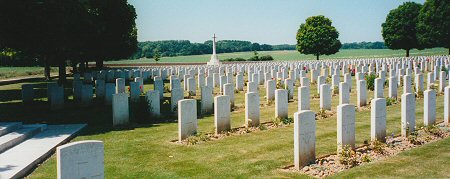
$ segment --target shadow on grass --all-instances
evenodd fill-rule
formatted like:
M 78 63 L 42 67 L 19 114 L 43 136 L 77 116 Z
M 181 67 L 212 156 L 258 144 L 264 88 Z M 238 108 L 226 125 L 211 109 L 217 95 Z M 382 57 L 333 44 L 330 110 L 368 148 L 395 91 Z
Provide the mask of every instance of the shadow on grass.
M 146 108 L 141 105 L 136 105 L 130 104 L 130 119 L 131 123 L 127 126 L 113 127 L 112 122 L 112 107 L 103 104 L 103 100 L 94 99 L 93 104 L 89 107 L 80 107 L 80 105 L 72 100 L 65 100 L 64 110 L 49 110 L 49 104 L 45 101 L 35 101 L 31 104 L 25 105 L 19 102 L 0 103 L 0 122 L 15 122 L 19 121 L 28 124 L 34 124 L 38 123 L 49 124 L 74 124 L 83 123 L 88 124 L 87 128 L 80 135 L 92 135 L 104 133 L 112 131 L 127 130 L 131 130 L 138 128 L 158 127 L 162 123 L 171 123 L 176 122 L 176 116 L 159 117 L 159 118 L 150 116 L 145 110 Z
M 88 107 L 81 107 L 78 102 L 67 98 L 73 96 L 72 85 L 72 79 L 68 79 L 64 89 L 66 98 L 63 110 L 51 110 L 48 101 L 36 100 L 30 104 L 25 104 L 16 101 L 21 101 L 21 90 L 20 83 L 12 85 L 20 85 L 10 89 L 3 89 L 0 85 L 0 102 L 5 102 L 0 104 L 0 122 L 15 122 L 19 121 L 28 124 L 42 123 L 45 124 L 76 124 L 83 123 L 89 125 L 79 135 L 92 135 L 104 133 L 112 131 L 131 130 L 138 128 L 158 127 L 160 124 L 177 122 L 177 112 L 171 110 L 170 97 L 164 97 L 161 101 L 161 116 L 158 117 L 152 116 L 148 113 L 148 108 L 145 96 L 141 96 L 140 102 L 136 104 L 129 103 L 130 111 L 130 124 L 126 126 L 113 127 L 112 122 L 112 107 L 104 104 L 103 99 L 97 98 L 93 98 L 92 104 Z M 35 99 L 47 98 L 47 82 L 41 79 L 30 80 L 27 84 L 33 84 L 34 88 L 34 93 Z M 146 84 L 152 84 L 154 80 L 146 80 Z M 198 115 L 200 119 L 211 115 Z M 200 106 L 198 106 L 198 114 L 200 114 Z M 201 101 L 197 100 L 198 104 Z

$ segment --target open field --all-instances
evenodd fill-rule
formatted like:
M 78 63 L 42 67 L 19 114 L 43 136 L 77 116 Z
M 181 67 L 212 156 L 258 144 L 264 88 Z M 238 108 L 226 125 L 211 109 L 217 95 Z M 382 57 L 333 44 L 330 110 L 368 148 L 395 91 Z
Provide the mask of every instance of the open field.
M 0 67 L 0 80 L 2 79 L 6 79 L 11 78 L 25 76 L 31 76 L 38 75 L 43 76 L 44 72 L 44 67 Z M 51 68 L 51 73 L 53 72 L 57 72 L 57 68 Z
M 393 57 L 402 57 L 406 55 L 404 50 L 376 49 L 341 49 L 340 52 L 333 55 L 326 56 L 326 55 L 321 56 L 320 59 L 330 59 L 353 58 L 370 58 Z M 317 58 L 312 55 L 304 55 L 299 53 L 298 51 L 293 50 L 291 51 L 264 51 L 258 52 L 260 56 L 265 55 L 272 55 L 276 61 L 300 60 L 314 60 Z M 159 62 L 167 63 L 168 62 L 181 62 L 185 63 L 196 62 L 207 62 L 210 58 L 210 53 L 205 55 L 182 56 L 172 57 L 163 57 Z M 410 54 L 411 56 L 430 55 L 448 55 L 448 49 L 442 48 L 432 48 L 434 49 L 416 50 L 411 50 Z M 238 57 L 242 58 L 247 59 L 253 56 L 253 52 L 238 52 L 234 53 L 229 53 L 217 54 L 221 60 L 229 58 L 236 58 Z M 105 62 L 105 64 L 125 64 L 148 63 L 152 63 L 156 62 L 152 59 L 139 59 L 135 60 L 131 60 L 111 61 Z
M 328 56 L 321 56 L 321 59 L 344 58 L 363 58 L 386 57 L 400 57 L 404 56 L 404 50 L 375 49 L 349 49 L 347 50 L 342 50 L 336 54 Z M 0 80 L 4 79 L 27 76 L 34 75 L 39 76 L 43 76 L 44 67 L 0 67 Z M 260 56 L 263 55 L 272 55 L 276 61 L 297 60 L 315 60 L 315 57 L 311 55 L 303 55 L 295 51 L 261 51 L 263 52 L 258 52 Z M 181 56 L 173 57 L 163 57 L 158 63 L 165 63 L 176 62 L 181 63 L 204 62 L 209 61 L 211 55 L 206 55 Z M 411 56 L 426 55 L 448 55 L 448 49 L 440 48 L 435 48 L 433 49 L 428 49 L 420 51 L 416 50 L 411 50 Z M 232 58 L 236 58 L 238 57 L 247 59 L 253 56 L 253 52 L 240 52 L 236 53 L 230 53 L 218 54 L 220 59 Z M 105 64 L 129 64 L 152 63 L 156 63 L 151 59 L 139 59 L 137 60 L 131 60 L 109 61 L 105 62 Z M 57 68 L 53 66 L 52 73 L 57 72 Z M 92 61 L 91 64 L 95 64 Z
M 66 105 L 66 110 L 50 112 L 45 102 L 45 82 L 35 80 L 36 88 L 36 94 L 40 100 L 32 107 L 23 106 L 20 102 L 20 84 L 15 84 L 0 86 L 0 119 L 26 121 L 32 123 L 39 122 L 56 123 L 83 122 L 89 124 L 88 129 L 74 140 L 101 140 L 105 142 L 105 166 L 106 178 L 203 178 L 293 177 L 306 178 L 307 176 L 296 173 L 282 171 L 281 168 L 293 164 L 293 125 L 250 133 L 237 136 L 230 136 L 220 140 L 206 142 L 191 146 L 177 144 L 169 142 L 177 138 L 177 124 L 174 116 L 168 116 L 160 120 L 151 119 L 139 116 L 135 117 L 133 125 L 123 129 L 112 129 L 112 115 L 111 108 L 96 104 L 89 108 L 80 108 L 70 101 Z M 445 172 L 449 165 L 448 147 L 450 138 L 420 147 L 391 158 L 351 169 L 336 176 L 350 176 L 384 177 L 388 176 L 403 177 L 449 178 L 450 172 Z M 328 118 L 317 121 L 317 127 L 316 152 L 318 157 L 336 152 L 336 114 Z M 364 141 L 370 139 L 370 109 L 356 113 L 356 139 L 357 145 L 362 145 Z M 392 133 L 396 135 L 400 133 L 400 103 L 387 107 L 387 135 Z M 56 178 L 56 157 L 54 155 L 32 173 L 31 178 Z M 235 93 L 237 109 L 231 114 L 233 128 L 244 126 L 244 92 Z M 261 122 L 268 122 L 274 120 L 274 104 L 269 106 L 265 99 L 265 89 L 261 84 L 260 88 L 261 112 Z M 214 116 L 199 116 L 198 125 L 200 133 L 212 133 L 214 129 Z M 416 99 L 416 122 L 418 126 L 423 123 L 423 99 Z M 437 122 L 441 122 L 443 118 L 443 96 L 437 96 Z M 290 118 L 297 110 L 298 101 L 294 100 L 289 102 L 289 114 Z M 311 110 L 319 112 L 319 98 L 311 98 Z M 353 77 L 353 85 L 350 102 L 356 104 L 356 97 L 355 82 Z M 334 112 L 338 103 L 338 97 L 334 96 L 331 100 Z M 311 97 L 317 93 L 317 85 L 311 85 Z M 146 81 L 145 90 L 153 89 L 152 81 Z M 65 89 L 70 99 L 72 94 L 69 86 Z M 369 98 L 373 97 L 373 91 L 368 91 Z M 424 172 L 431 168 L 434 172 Z M 296 90 L 294 99 L 298 99 Z M 169 93 L 165 93 L 165 98 L 169 97 Z M 384 89 L 385 97 L 388 89 Z M 199 90 L 195 98 L 199 98 Z M 400 95 L 403 88 L 399 88 Z

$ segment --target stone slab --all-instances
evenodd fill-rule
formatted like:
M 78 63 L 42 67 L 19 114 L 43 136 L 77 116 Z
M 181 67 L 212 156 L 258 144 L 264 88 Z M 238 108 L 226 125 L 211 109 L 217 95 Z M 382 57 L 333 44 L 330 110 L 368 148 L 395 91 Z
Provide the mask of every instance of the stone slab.
M 83 124 L 73 124 L 71 125 L 48 125 L 45 131 L 41 132 L 16 146 L 15 147 L 0 154 L 0 161 L 2 161 L 0 164 L 0 178 L 21 178 L 27 176 L 35 166 L 43 161 L 53 153 L 55 148 L 59 145 L 66 142 L 74 137 L 81 130 L 87 125 Z

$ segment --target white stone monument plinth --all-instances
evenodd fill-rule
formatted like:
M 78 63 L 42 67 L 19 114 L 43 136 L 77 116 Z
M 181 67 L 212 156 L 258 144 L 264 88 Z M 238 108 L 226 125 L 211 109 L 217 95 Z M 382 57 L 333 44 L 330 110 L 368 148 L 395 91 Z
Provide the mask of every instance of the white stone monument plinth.
M 213 40 L 213 55 L 212 53 L 211 58 L 209 62 L 207 62 L 207 65 L 217 66 L 221 65 L 221 64 L 218 57 L 217 58 L 216 49 L 216 38 L 217 38 L 214 33 Z

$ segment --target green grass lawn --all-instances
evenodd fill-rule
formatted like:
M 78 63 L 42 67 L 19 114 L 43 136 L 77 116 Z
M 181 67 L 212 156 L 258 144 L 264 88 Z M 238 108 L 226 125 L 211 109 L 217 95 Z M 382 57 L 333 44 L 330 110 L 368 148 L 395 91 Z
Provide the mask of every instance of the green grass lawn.
M 330 178 L 396 178 L 400 177 L 405 178 L 449 178 L 450 176 L 448 169 L 450 165 L 450 152 L 449 148 L 450 144 L 450 138 L 447 138 L 440 141 L 434 142 L 421 147 L 412 149 L 404 152 L 396 156 L 379 162 L 371 163 L 358 167 L 352 168 L 345 172 L 338 174 Z
M 405 57 L 405 50 L 375 49 L 341 49 L 338 53 L 328 56 L 324 55 L 319 58 L 324 59 L 330 59 L 353 58 L 370 58 L 393 57 Z M 317 58 L 312 55 L 305 55 L 301 54 L 297 51 L 293 50 L 287 51 L 264 51 L 258 52 L 260 56 L 265 55 L 269 55 L 273 56 L 276 61 L 299 60 L 314 60 Z M 180 56 L 174 57 L 164 57 L 158 62 L 181 62 L 185 63 L 196 62 L 207 62 L 210 58 L 210 53 L 205 55 Z M 410 54 L 411 56 L 430 55 L 448 55 L 448 49 L 442 48 L 432 48 L 434 49 L 416 50 L 411 50 Z M 218 54 L 219 58 L 222 60 L 229 58 L 236 58 L 238 57 L 247 59 L 253 56 L 253 52 L 237 52 L 235 53 L 226 53 Z M 148 63 L 152 63 L 156 62 L 152 59 L 139 59 L 135 60 L 130 60 L 112 61 L 104 62 L 107 64 L 125 64 Z
M 50 112 L 45 102 L 45 83 L 41 81 L 35 81 L 37 88 L 36 92 L 39 99 L 38 104 L 31 107 L 20 105 L 20 84 L 15 84 L 0 86 L 0 119 L 6 119 L 10 121 L 18 121 L 56 123 L 88 123 L 88 128 L 78 137 L 73 141 L 88 140 L 100 140 L 105 142 L 105 166 L 106 178 L 248 178 L 252 177 L 279 178 L 291 177 L 306 178 L 307 176 L 291 172 L 283 172 L 282 168 L 293 164 L 293 125 L 236 136 L 230 136 L 223 139 L 189 146 L 169 142 L 176 139 L 178 127 L 174 117 L 168 117 L 161 120 L 142 118 L 137 115 L 134 124 L 124 129 L 113 129 L 111 107 L 104 107 L 96 102 L 95 106 L 88 108 L 81 108 L 69 101 L 65 110 L 61 111 Z M 401 154 L 395 157 L 354 168 L 339 174 L 335 177 L 407 177 L 450 178 L 450 173 L 445 170 L 450 167 L 448 146 L 450 139 L 446 139 Z M 336 152 L 336 114 L 329 118 L 317 121 L 317 127 L 316 152 L 318 157 Z M 362 145 L 364 141 L 370 139 L 370 111 L 356 112 L 356 139 L 357 145 Z M 387 107 L 387 134 L 400 134 L 400 103 Z M 32 173 L 31 178 L 56 178 L 56 159 L 54 154 L 50 159 L 45 162 Z M 235 93 L 237 110 L 231 114 L 233 128 L 244 126 L 244 92 Z M 198 119 L 198 128 L 200 133 L 214 133 L 214 116 L 203 116 Z M 261 107 L 261 122 L 268 122 L 274 120 L 274 105 Z M 418 99 L 416 105 L 416 124 L 423 124 L 423 99 Z M 441 122 L 443 118 L 443 96 L 437 96 L 437 121 Z M 297 100 L 289 102 L 289 116 L 292 117 L 297 110 Z M 319 108 L 319 99 L 311 99 L 311 110 L 317 112 Z M 351 95 L 351 103 L 356 104 L 356 84 L 354 80 Z M 260 86 L 261 104 L 265 105 L 265 88 Z M 339 99 L 335 95 L 331 100 L 334 112 Z M 317 94 L 317 85 L 311 85 L 311 95 Z M 145 90 L 153 89 L 151 82 L 146 82 Z M 373 96 L 373 92 L 368 91 L 369 98 Z M 71 91 L 66 88 L 70 100 Z M 294 99 L 298 99 L 296 90 Z M 199 98 L 200 90 L 195 98 Z M 164 97 L 170 97 L 167 92 Z M 398 92 L 402 93 L 401 86 Z M 387 96 L 387 87 L 384 94 Z
M 0 67 L 0 80 L 3 79 L 18 77 L 27 76 L 39 75 L 43 76 L 44 72 L 44 67 Z M 57 72 L 57 68 L 51 68 L 51 72 Z

